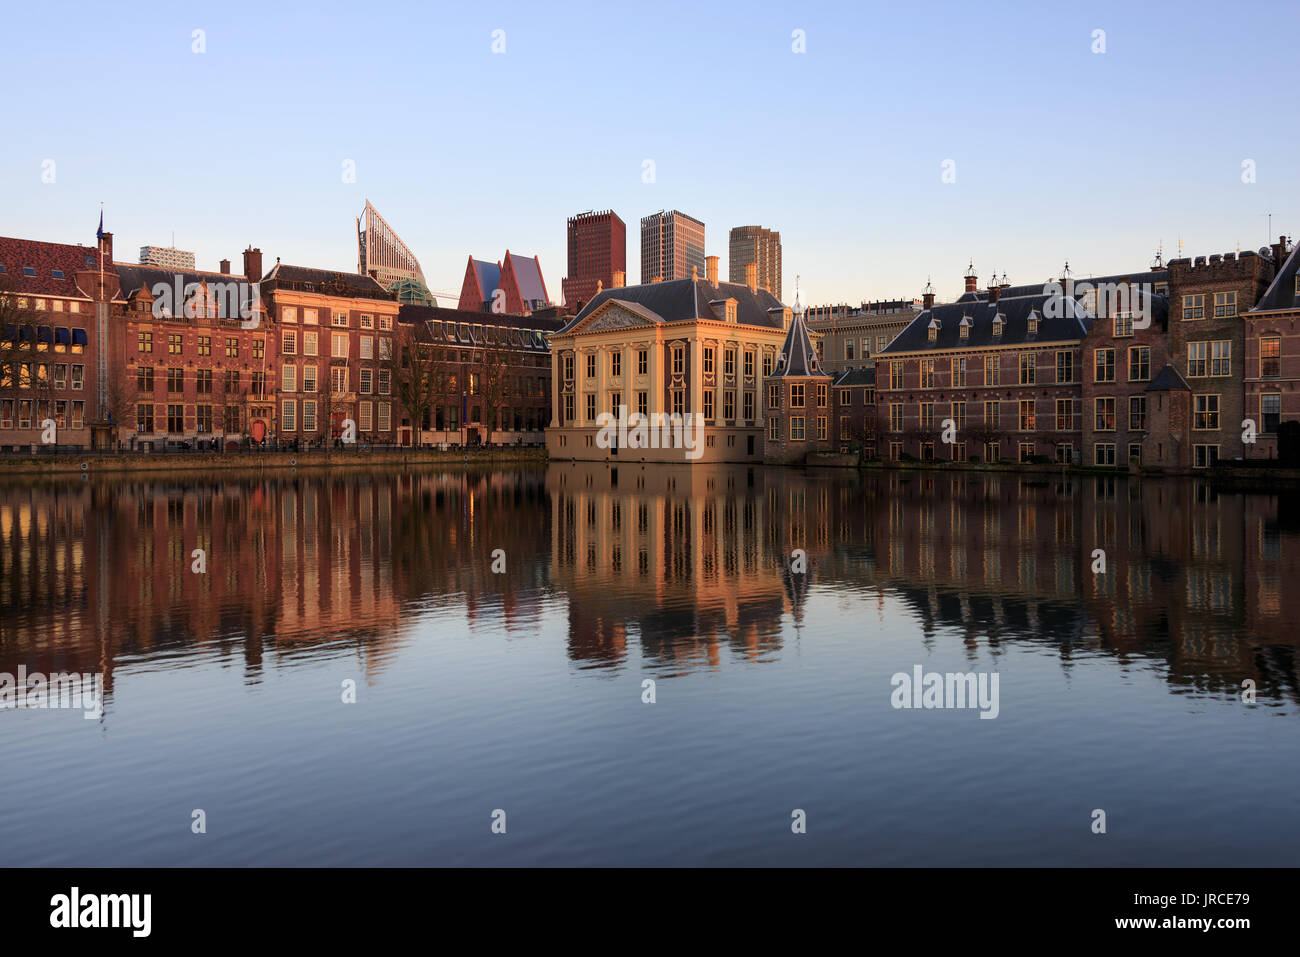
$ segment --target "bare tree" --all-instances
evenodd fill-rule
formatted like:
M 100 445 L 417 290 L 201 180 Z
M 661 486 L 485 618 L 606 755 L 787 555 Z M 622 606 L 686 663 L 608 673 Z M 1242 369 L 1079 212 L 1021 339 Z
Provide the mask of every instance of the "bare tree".
M 475 393 L 482 404 L 482 419 L 487 432 L 486 440 L 490 442 L 493 428 L 501 425 L 498 418 L 508 399 L 515 397 L 509 372 L 512 355 L 508 350 L 494 343 L 486 343 L 480 348 L 475 350 L 472 372 L 477 387 Z
M 446 373 L 440 367 L 442 363 L 434 358 L 434 351 L 429 343 L 420 341 L 414 332 L 408 341 L 401 345 L 398 357 L 386 359 L 384 366 L 389 370 L 397 403 L 410 419 L 414 436 L 413 443 L 419 445 L 424 420 L 431 412 L 440 393 L 439 386 L 445 389 Z

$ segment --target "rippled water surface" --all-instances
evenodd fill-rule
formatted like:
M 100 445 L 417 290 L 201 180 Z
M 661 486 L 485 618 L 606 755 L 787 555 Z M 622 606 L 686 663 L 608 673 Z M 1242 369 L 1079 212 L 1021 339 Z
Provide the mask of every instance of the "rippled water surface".
M 0 486 L 0 672 L 103 674 L 104 713 L 88 720 L 80 709 L 0 709 L 0 851 L 6 865 L 943 864 L 1296 865 L 1300 852 L 1296 645 L 1300 634 L 1300 514 L 1287 497 L 1219 492 L 1202 482 L 932 474 L 624 466 L 554 466 L 544 471 L 289 475 L 193 484 L 123 481 Z M 923 671 L 998 673 L 998 717 L 967 709 L 895 709 L 891 676 Z M 807 834 L 791 833 L 793 809 L 806 812 Z M 1093 809 L 1106 811 L 1106 834 L 1092 833 Z M 490 831 L 495 809 L 506 811 L 506 834 Z M 191 833 L 194 809 L 205 812 L 207 833 Z

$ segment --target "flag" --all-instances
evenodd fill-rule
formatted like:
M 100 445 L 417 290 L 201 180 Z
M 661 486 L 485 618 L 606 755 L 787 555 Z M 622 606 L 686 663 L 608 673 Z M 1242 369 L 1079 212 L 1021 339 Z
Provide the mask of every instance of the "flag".
M 102 241 L 104 233 L 103 228 L 103 212 L 101 208 L 101 215 L 99 225 L 97 232 L 97 240 Z

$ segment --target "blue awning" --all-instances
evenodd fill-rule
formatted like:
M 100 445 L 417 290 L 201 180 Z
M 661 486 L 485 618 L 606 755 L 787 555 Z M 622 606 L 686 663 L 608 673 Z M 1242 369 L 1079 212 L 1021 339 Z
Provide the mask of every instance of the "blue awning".
M 29 341 L 34 342 L 36 338 L 36 329 L 28 324 L 20 328 L 20 341 Z
M 88 338 L 85 330 L 80 328 L 74 328 L 72 331 L 72 341 L 74 345 L 80 345 L 84 346 L 88 344 Z
M 71 337 L 70 330 L 65 327 L 58 327 L 55 331 L 55 340 L 56 344 L 66 345 L 71 343 Z
M 51 327 L 45 326 L 40 326 L 38 329 L 37 341 L 40 342 L 49 343 L 53 341 L 53 331 Z

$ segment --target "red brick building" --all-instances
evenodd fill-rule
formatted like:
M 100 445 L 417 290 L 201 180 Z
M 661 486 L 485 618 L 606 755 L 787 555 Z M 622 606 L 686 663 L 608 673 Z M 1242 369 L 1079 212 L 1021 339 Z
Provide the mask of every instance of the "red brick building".
M 276 352 L 272 334 L 255 290 L 261 272 L 261 252 L 250 247 L 243 255 L 245 274 L 232 274 L 229 259 L 222 262 L 220 272 L 172 269 L 126 263 L 113 264 L 117 287 L 110 304 L 111 346 L 107 391 L 115 416 L 114 441 L 131 449 L 220 448 L 252 438 L 259 441 L 274 430 Z
M 1168 342 L 1169 313 L 1168 298 L 1153 291 L 1156 286 L 1164 288 L 1168 279 L 1164 269 L 1153 269 L 1150 273 L 1107 277 L 1089 282 L 1090 288 L 1081 302 L 1093 315 L 1092 326 L 1082 345 L 1082 433 L 1081 464 L 1101 466 L 1126 466 L 1146 464 L 1173 464 L 1166 456 L 1167 449 L 1154 450 L 1145 447 L 1152 433 L 1149 417 L 1149 388 L 1170 362 Z M 1122 302 L 1107 301 L 1106 289 L 1124 289 Z
M 935 305 L 927 294 L 924 310 L 876 357 L 877 441 L 886 458 L 897 459 L 907 455 L 924 460 L 983 461 L 1018 460 L 1046 457 L 1071 462 L 1082 441 L 1082 345 L 1092 329 L 1092 318 L 1073 297 L 994 284 L 981 296 L 973 268 L 966 275 L 966 292 L 953 304 Z
M 0 237 L 0 449 L 17 451 L 48 444 L 89 448 L 94 442 L 92 425 L 104 414 L 98 397 L 100 344 L 96 307 L 99 266 L 97 248 Z M 111 250 L 105 269 L 112 275 Z M 44 424 L 53 421 L 53 433 Z M 53 434 L 54 443 L 42 442 Z
M 830 451 L 833 446 L 830 424 L 833 420 L 831 385 L 833 377 L 823 369 L 804 321 L 802 307 L 796 298 L 792 311 L 792 320 L 772 371 L 765 381 L 767 430 L 764 446 L 764 461 L 770 464 L 802 464 L 810 452 Z
M 1179 467 L 1209 468 L 1220 460 L 1243 457 L 1244 386 L 1246 323 L 1242 317 L 1256 305 L 1271 282 L 1276 268 L 1272 258 L 1247 251 L 1171 260 L 1168 265 L 1171 312 L 1169 345 L 1173 363 L 1191 388 L 1192 420 L 1190 446 Z
M 372 444 L 397 444 L 398 436 L 393 385 L 399 306 L 395 295 L 384 289 L 374 277 L 277 263 L 260 284 L 269 338 L 276 342 L 274 372 L 270 379 L 277 400 L 275 430 L 278 443 L 324 448 L 347 438 L 349 422 L 356 425 L 355 441 Z
M 1280 266 L 1271 284 L 1254 308 L 1245 315 L 1244 417 L 1254 422 L 1257 435 L 1255 443 L 1245 445 L 1245 458 L 1276 458 L 1278 454 L 1277 430 L 1281 422 L 1300 421 L 1300 395 L 1295 387 L 1300 380 L 1300 333 L 1296 328 L 1296 320 L 1300 318 L 1300 248 L 1288 249 L 1287 239 L 1283 237 L 1271 248 L 1272 260 Z
M 403 444 L 543 444 L 550 414 L 551 392 L 551 357 L 546 335 L 559 329 L 565 320 L 545 312 L 526 317 L 404 304 L 398 316 L 403 350 L 418 350 L 419 359 L 412 365 L 409 352 L 403 352 L 400 379 L 415 380 L 414 395 L 403 401 L 402 381 L 398 381 L 399 441 Z
M 602 289 L 612 288 L 621 284 L 615 282 L 615 273 L 626 275 L 626 226 L 619 216 L 611 210 L 590 211 L 570 217 L 567 222 L 567 274 L 562 283 L 562 293 L 565 307 L 576 313 Z

